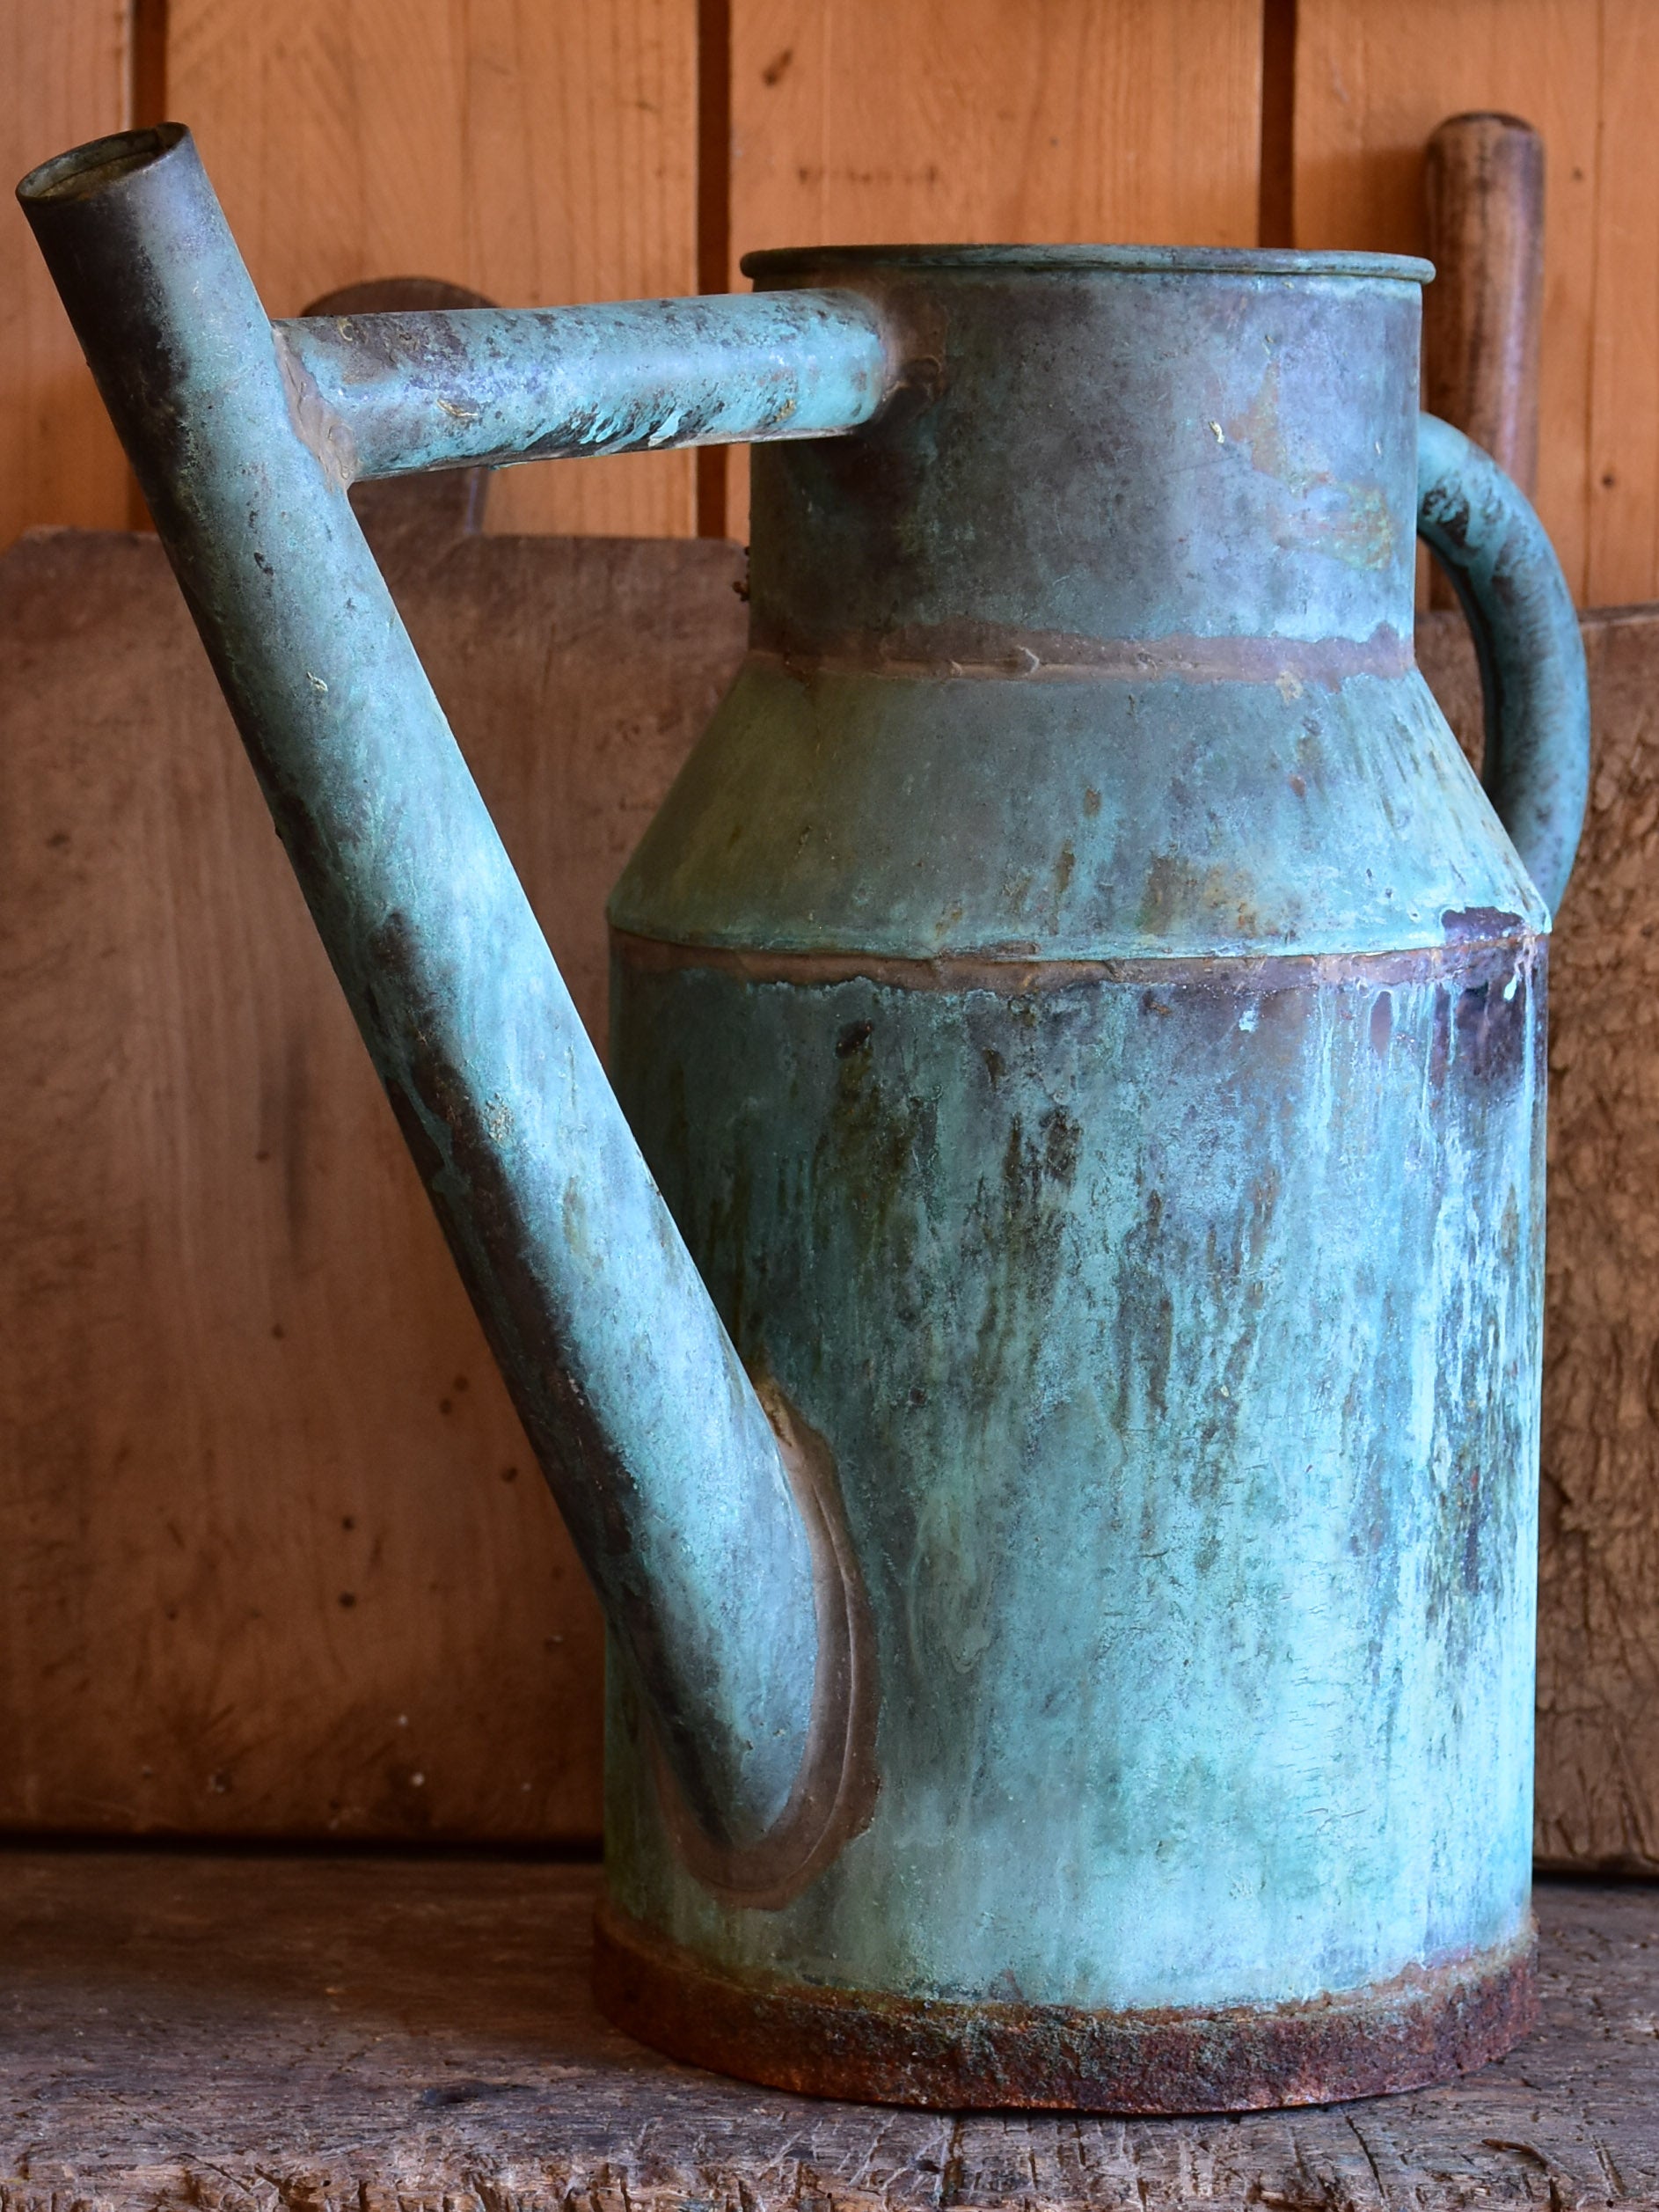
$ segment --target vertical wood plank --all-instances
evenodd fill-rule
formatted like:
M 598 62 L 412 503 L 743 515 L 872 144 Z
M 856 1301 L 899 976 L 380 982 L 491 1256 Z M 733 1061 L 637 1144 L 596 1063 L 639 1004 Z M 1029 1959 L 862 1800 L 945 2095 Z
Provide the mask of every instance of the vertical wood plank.
M 120 449 L 33 241 L 19 212 L 9 203 L 0 223 L 0 549 L 25 529 L 42 523 L 117 527 L 126 521 L 127 475 Z M 28 168 L 76 143 L 125 127 L 128 76 L 128 8 L 123 0 L 0 0 L 0 165 L 8 203 L 12 185 Z
M 773 245 L 917 239 L 1134 240 L 1253 245 L 1257 223 L 1261 25 L 1261 0 L 735 0 L 734 13 L 734 242 L 738 253 Z
M 533 0 L 291 0 L 284 7 L 251 9 L 241 0 L 172 0 L 168 69 L 170 106 L 192 129 L 268 310 L 289 315 L 325 290 L 371 277 L 420 274 L 465 284 L 508 305 L 689 293 L 696 285 L 696 0 L 586 0 L 586 5 L 550 7 Z M 671 453 L 544 465 L 503 472 L 491 500 L 493 529 L 675 536 L 695 532 L 694 461 Z
M 1260 0 L 733 0 L 733 283 L 741 254 L 764 246 L 894 240 L 1254 244 L 1258 220 L 1262 19 Z M 742 536 L 748 502 L 741 457 L 733 469 L 731 529 Z
M 1507 110 L 1535 124 L 1546 150 L 1546 255 L 1538 503 L 1575 593 L 1591 591 L 1590 492 L 1591 368 L 1598 214 L 1602 0 L 1298 0 L 1295 140 L 1295 234 L 1297 245 L 1423 252 L 1426 245 L 1423 172 L 1425 143 L 1437 124 L 1454 113 L 1483 108 Z
M 1590 268 L 1592 356 L 1586 495 L 1588 515 L 1587 598 L 1597 604 L 1618 605 L 1659 597 L 1659 137 L 1655 129 L 1655 100 L 1659 98 L 1659 14 L 1647 0 L 1600 0 L 1599 119 L 1597 228 Z

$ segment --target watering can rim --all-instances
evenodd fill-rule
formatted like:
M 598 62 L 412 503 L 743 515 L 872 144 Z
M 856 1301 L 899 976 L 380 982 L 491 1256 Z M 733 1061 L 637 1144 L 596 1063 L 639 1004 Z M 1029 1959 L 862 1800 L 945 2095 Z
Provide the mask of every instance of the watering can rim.
M 750 278 L 791 276 L 843 268 L 856 270 L 898 268 L 941 272 L 992 270 L 1042 273 L 1218 275 L 1348 279 L 1425 283 L 1434 281 L 1434 264 L 1420 257 L 1343 250 L 1323 251 L 1124 244 L 915 243 L 779 247 L 747 253 L 739 267 Z

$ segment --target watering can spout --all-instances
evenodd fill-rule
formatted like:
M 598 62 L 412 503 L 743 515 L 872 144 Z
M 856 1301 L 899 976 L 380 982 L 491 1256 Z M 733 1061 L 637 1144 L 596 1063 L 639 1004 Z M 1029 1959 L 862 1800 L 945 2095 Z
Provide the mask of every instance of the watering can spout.
M 745 1373 L 634 1142 L 354 516 L 346 492 L 354 477 L 515 458 L 845 429 L 874 414 L 889 375 L 875 310 L 849 293 L 634 304 L 625 308 L 376 319 L 359 326 L 268 321 L 186 130 L 167 126 L 101 141 L 43 165 L 18 193 L 139 480 L 332 960 L 605 1614 L 625 1699 L 653 1739 L 663 1802 L 694 1870 L 718 1893 L 764 1906 L 793 1895 L 870 1815 L 873 1694 L 865 1608 L 828 1448 L 765 1376 Z

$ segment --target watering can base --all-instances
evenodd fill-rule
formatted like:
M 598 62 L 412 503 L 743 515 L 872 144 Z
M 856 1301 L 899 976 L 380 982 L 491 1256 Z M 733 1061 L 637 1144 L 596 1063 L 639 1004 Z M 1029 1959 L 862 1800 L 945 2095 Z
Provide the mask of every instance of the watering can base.
M 1069 2006 L 916 1998 L 739 1978 L 719 1971 L 602 1901 L 596 1912 L 593 1985 L 598 2008 L 623 2031 L 681 2061 L 795 2093 L 945 2109 L 1060 2109 L 1132 2114 L 1220 2113 L 1334 2102 L 1412 2090 L 1476 2069 L 1505 2054 L 1536 2024 L 1535 1932 L 1530 1918 L 1518 1939 L 1332 1997 L 1270 2007 L 1095 2011 Z

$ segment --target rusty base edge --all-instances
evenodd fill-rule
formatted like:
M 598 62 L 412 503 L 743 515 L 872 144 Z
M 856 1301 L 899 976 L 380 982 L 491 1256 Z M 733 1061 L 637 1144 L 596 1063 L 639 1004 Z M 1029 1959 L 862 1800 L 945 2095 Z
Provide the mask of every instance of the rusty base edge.
M 1265 2008 L 1100 2012 L 1069 2007 L 873 1996 L 791 1983 L 743 1981 L 714 1970 L 601 1901 L 596 1916 L 593 1989 L 601 2011 L 635 2038 L 684 2062 L 795 2093 L 942 2108 L 1049 2108 L 1133 2114 L 1221 2113 L 1346 2100 L 1417 2088 L 1481 2066 L 1508 2050 L 1535 2024 L 1534 1936 L 1530 1923 L 1521 1941 L 1328 1999 Z

